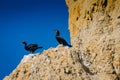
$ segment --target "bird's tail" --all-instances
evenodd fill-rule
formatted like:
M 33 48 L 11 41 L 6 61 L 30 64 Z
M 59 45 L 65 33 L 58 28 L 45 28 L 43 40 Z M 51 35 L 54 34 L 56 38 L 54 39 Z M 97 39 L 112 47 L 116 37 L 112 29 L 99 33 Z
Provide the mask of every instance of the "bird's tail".
M 39 47 L 37 48 L 44 48 L 41 46 Z
M 72 45 L 67 45 L 70 47 L 72 47 Z

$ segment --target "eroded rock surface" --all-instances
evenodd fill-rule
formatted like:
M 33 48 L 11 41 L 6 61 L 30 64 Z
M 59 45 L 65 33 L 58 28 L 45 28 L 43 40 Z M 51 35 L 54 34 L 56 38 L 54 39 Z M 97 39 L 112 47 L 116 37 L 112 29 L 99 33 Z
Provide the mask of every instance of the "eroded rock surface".
M 88 65 L 91 70 L 96 74 L 99 74 L 99 76 L 111 76 L 115 75 L 119 77 L 120 80 L 120 35 L 120 9 L 119 4 L 120 6 L 120 0 L 66 0 L 67 6 L 68 4 L 69 14 L 69 28 L 71 36 L 71 41 L 74 47 L 81 51 L 81 54 L 84 59 L 84 63 Z M 110 79 L 113 80 L 115 79 Z

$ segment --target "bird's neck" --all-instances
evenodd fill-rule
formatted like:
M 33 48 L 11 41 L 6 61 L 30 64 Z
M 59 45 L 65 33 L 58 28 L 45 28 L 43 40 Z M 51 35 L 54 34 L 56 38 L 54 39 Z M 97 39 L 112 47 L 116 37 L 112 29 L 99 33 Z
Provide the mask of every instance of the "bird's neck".
M 57 31 L 56 36 L 60 36 L 60 33 L 58 32 Z
M 56 36 L 60 36 L 58 35 L 56 34 Z
M 27 43 L 24 44 L 26 48 L 27 44 Z

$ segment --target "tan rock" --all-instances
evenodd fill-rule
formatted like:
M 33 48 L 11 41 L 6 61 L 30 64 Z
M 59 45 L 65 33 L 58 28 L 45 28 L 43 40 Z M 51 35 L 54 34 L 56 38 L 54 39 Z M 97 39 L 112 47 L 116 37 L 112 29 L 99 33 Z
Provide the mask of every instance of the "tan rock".
M 50 48 L 50 49 L 43 52 L 43 54 L 33 54 L 25 55 L 24 57 L 21 61 L 17 68 L 8 76 L 5 78 L 3 79 L 6 80 L 74 80 L 72 79 L 82 80 L 80 76 L 79 75 L 83 73 L 85 74 L 84 70 L 81 67 L 78 60 L 74 60 L 73 55 L 74 54 L 70 52 L 70 48 L 66 47 L 64 48 L 63 46 L 59 46 L 56 48 Z
M 81 54 L 84 59 L 84 64 L 88 65 L 90 69 L 91 70 L 95 73 L 103 73 L 116 75 L 120 80 L 120 9 L 119 4 L 120 6 L 120 1 L 118 0 L 66 0 L 67 5 L 69 10 L 69 28 L 71 36 L 71 41 L 74 47 L 81 51 Z M 100 74 L 101 76 L 103 75 L 101 74 Z

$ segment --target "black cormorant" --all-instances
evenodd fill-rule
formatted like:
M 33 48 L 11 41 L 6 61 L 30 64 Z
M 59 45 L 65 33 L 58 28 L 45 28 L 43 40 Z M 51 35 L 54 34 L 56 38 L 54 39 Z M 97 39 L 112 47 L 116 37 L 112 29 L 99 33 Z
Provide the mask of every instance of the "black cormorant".
M 56 34 L 56 39 L 59 43 L 60 44 L 64 44 L 62 45 L 66 46 L 73 47 L 67 43 L 66 40 L 61 37 L 60 38 L 60 34 L 59 30 L 55 30 Z
M 31 44 L 27 45 L 27 42 L 26 43 L 25 41 L 21 43 L 25 45 L 24 49 L 25 47 L 25 50 L 30 51 L 32 53 L 36 50 L 40 48 L 44 48 L 41 46 L 40 47 L 36 44 Z

